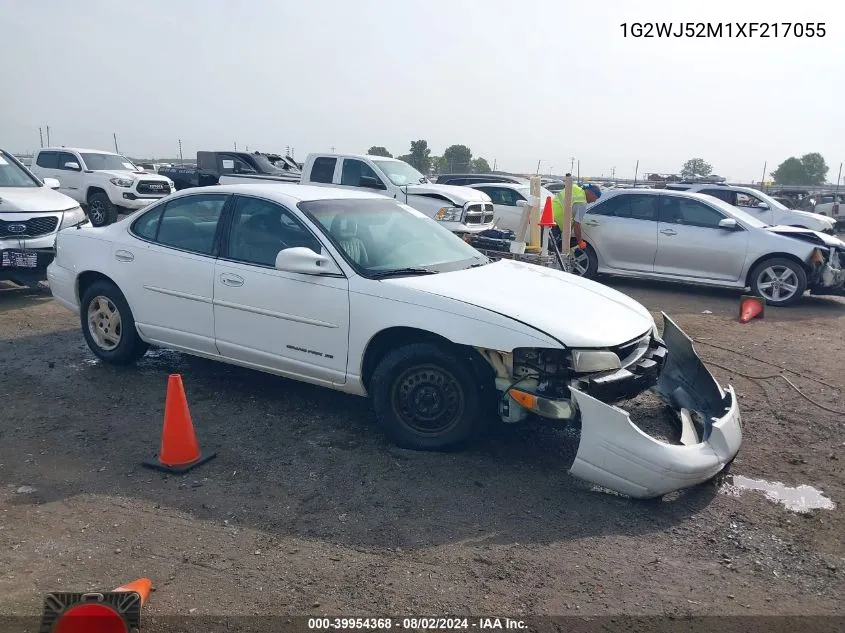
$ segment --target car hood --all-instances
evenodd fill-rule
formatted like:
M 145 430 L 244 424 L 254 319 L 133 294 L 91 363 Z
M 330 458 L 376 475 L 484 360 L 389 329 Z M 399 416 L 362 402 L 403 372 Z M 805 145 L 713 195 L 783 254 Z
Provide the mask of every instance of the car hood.
M 778 225 L 780 226 L 767 227 L 766 230 L 781 235 L 815 243 L 830 247 L 834 247 L 841 250 L 845 250 L 845 242 L 837 237 L 816 231 L 799 227 L 787 226 Z
M 132 170 L 96 170 L 95 173 L 104 175 L 110 178 L 123 178 L 132 177 L 138 179 L 151 180 L 155 181 L 168 182 L 169 179 L 161 175 L 155 173 L 139 172 Z
M 490 197 L 484 192 L 468 187 L 448 185 L 442 185 L 428 183 L 424 184 L 408 185 L 407 190 L 409 195 L 429 195 L 436 194 L 446 197 L 454 203 L 462 206 L 468 202 L 491 202 Z M 404 190 L 406 186 L 401 186 L 399 189 Z
M 535 328 L 558 340 L 567 347 L 607 347 L 627 342 L 649 331 L 655 325 L 652 316 L 642 305 L 626 295 L 598 283 L 553 269 L 509 260 L 500 261 L 466 270 L 429 275 L 388 279 L 384 282 L 448 298 L 495 312 Z
M 7 212 L 30 212 L 63 211 L 77 206 L 77 202 L 65 195 L 46 187 L 34 187 L 12 188 L 0 187 L 0 213 Z
M 830 218 L 822 214 L 813 212 L 796 209 L 792 210 L 787 210 L 792 214 L 797 214 L 798 216 L 819 221 L 823 223 L 836 223 Z

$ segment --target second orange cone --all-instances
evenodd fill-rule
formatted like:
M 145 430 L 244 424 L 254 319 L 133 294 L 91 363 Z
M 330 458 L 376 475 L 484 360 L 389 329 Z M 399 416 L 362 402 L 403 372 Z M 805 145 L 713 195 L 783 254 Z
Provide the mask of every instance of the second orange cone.
M 149 461 L 142 462 L 144 466 L 174 474 L 182 474 L 214 458 L 217 453 L 212 453 L 205 456 L 201 454 L 197 441 L 181 377 L 179 374 L 171 374 L 168 379 L 163 428 L 159 458 L 157 462 Z

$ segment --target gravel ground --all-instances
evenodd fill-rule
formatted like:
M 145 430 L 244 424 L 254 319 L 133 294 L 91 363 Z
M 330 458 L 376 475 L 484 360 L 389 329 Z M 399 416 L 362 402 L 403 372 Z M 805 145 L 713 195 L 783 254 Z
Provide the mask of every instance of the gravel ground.
M 632 282 L 612 282 L 654 311 L 667 311 L 697 342 L 697 349 L 722 384 L 733 383 L 739 395 L 746 437 L 729 476 L 652 502 L 635 501 L 597 490 L 568 475 L 578 436 L 544 425 L 502 430 L 479 446 L 457 454 L 418 453 L 392 448 L 377 430 L 367 401 L 243 369 L 164 351 L 151 351 L 134 369 L 102 366 L 86 348 L 76 318 L 43 292 L 0 288 L 0 615 L 39 615 L 44 592 L 107 590 L 141 576 L 151 577 L 157 589 L 144 611 L 152 616 L 182 614 L 329 614 L 347 616 L 495 614 L 511 616 L 550 615 L 842 614 L 845 514 L 843 415 L 825 411 L 797 394 L 781 379 L 756 380 L 739 375 L 765 376 L 790 367 L 789 378 L 812 400 L 831 409 L 844 409 L 845 300 L 809 297 L 792 309 L 767 309 L 765 319 L 739 325 L 737 294 Z M 181 372 L 201 446 L 218 457 L 185 476 L 168 476 L 139 466 L 158 450 L 167 374 Z M 728 485 L 734 475 L 819 489 L 836 507 L 797 513 L 761 493 Z M 647 399 L 632 404 L 650 433 L 667 428 Z

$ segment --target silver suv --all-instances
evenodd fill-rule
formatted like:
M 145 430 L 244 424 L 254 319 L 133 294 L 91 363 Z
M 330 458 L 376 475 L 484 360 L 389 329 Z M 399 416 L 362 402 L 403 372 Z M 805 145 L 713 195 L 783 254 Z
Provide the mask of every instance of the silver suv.
M 766 194 L 758 190 L 746 187 L 708 183 L 689 184 L 685 183 L 671 183 L 664 188 L 668 190 L 693 192 L 713 196 L 730 204 L 748 213 L 760 221 L 770 226 L 789 226 L 805 228 L 833 235 L 836 222 L 820 214 L 790 209 Z

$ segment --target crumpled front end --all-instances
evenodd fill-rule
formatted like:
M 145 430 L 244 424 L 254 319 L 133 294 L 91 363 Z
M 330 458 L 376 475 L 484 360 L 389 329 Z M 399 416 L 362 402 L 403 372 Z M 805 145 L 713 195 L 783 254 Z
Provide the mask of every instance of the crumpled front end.
M 579 447 L 570 472 L 577 477 L 635 498 L 651 498 L 707 481 L 719 473 L 738 453 L 742 439 L 741 418 L 735 393 L 732 387 L 723 390 L 695 352 L 691 339 L 664 313 L 664 340 L 669 353 L 656 384 L 652 389 L 677 415 L 681 425 L 681 445 L 666 444 L 646 434 L 632 422 L 629 414 L 621 408 L 607 404 L 576 389 L 572 389 L 572 399 L 581 419 L 581 435 Z
M 579 358 L 577 350 L 549 350 L 541 357 L 520 358 L 518 349 L 513 355 L 503 358 L 487 355 L 497 374 L 497 385 L 503 393 L 499 413 L 505 422 L 519 422 L 530 413 L 546 419 L 581 423 L 580 442 L 570 473 L 582 479 L 634 498 L 651 498 L 707 481 L 720 472 L 738 453 L 742 438 L 740 412 L 733 387 L 723 390 L 695 352 L 692 340 L 664 313 L 664 330 L 662 338 L 653 332 L 617 347 L 602 351 L 588 350 Z M 629 413 L 615 404 L 650 390 L 674 413 L 681 429 L 680 444 L 669 444 L 648 435 L 632 421 Z M 578 372 L 579 364 L 588 367 L 611 366 L 613 357 L 619 359 L 621 367 L 592 372 Z M 537 370 L 535 374 L 521 373 L 523 365 Z

